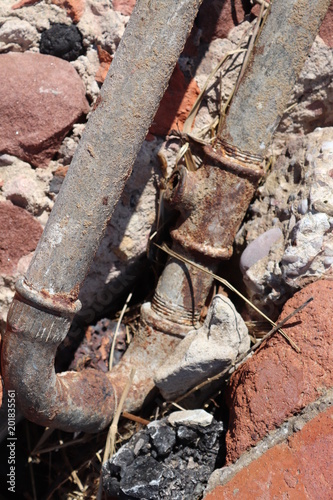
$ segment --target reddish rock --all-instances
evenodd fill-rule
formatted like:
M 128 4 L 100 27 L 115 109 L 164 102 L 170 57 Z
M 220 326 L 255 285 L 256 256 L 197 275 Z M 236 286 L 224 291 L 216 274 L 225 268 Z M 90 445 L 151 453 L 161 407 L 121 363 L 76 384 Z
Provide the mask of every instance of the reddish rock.
M 19 207 L 15 206 L 10 202 L 0 202 L 0 219 L 1 223 L 0 240 L 0 273 L 5 274 L 9 274 L 13 272 L 20 259 L 22 257 L 35 250 L 43 230 L 39 222 L 32 217 L 27 211 Z
M 0 54 L 0 65 L 2 69 L 0 73 L 0 105 L 2 120 L 2 126 L 0 130 L 0 153 L 7 153 L 20 158 L 38 167 L 46 166 L 58 150 L 63 139 L 72 126 L 80 117 L 84 113 L 88 112 L 89 106 L 85 96 L 85 91 L 83 83 L 75 70 L 70 63 L 56 57 L 29 52 L 21 53 Z
M 20 1 L 13 5 L 12 8 L 14 10 L 24 7 L 30 6 L 35 4 L 39 2 L 41 0 L 20 0 Z
M 102 83 L 103 83 L 105 79 L 111 63 L 113 58 L 113 56 L 99 46 L 97 46 L 97 50 L 100 63 L 100 66 L 96 73 L 95 78 L 97 82 Z
M 237 499 L 242 500 L 265 499 L 297 499 L 328 500 L 332 499 L 333 475 L 333 409 L 329 409 L 313 419 L 298 432 L 285 442 L 274 447 L 237 474 L 227 483 L 223 486 L 218 486 L 209 494 L 205 496 L 205 500 Z
M 207 43 L 216 38 L 226 38 L 228 35 L 230 30 L 241 23 L 244 20 L 245 14 L 250 12 L 253 6 L 250 1 L 234 0 L 204 0 L 197 17 L 196 24 L 202 31 L 202 40 Z
M 150 129 L 150 133 L 162 136 L 167 134 L 173 129 L 177 129 L 182 130 L 185 121 L 194 103 L 200 92 L 200 90 L 194 79 L 187 83 L 184 75 L 177 64 L 170 80 L 169 85 L 161 102 Z
M 325 17 L 321 26 L 319 34 L 320 36 L 329 47 L 333 47 L 333 1 L 332 1 L 330 6 Z
M 75 23 L 79 22 L 84 12 L 85 8 L 85 0 L 52 0 L 52 3 L 60 7 L 65 9 L 68 15 L 74 22 Z
M 119 12 L 124 15 L 131 15 L 131 14 L 136 3 L 136 0 L 112 0 L 112 5 L 114 10 Z
M 85 0 L 51 0 L 51 3 L 65 9 L 69 17 L 76 23 L 79 21 L 83 14 L 85 9 Z M 36 4 L 41 0 L 22 0 L 12 6 L 12 9 L 15 10 L 24 7 L 30 6 Z
M 301 350 L 298 354 L 281 335 L 277 334 L 235 373 L 230 382 L 227 392 L 227 402 L 230 413 L 229 428 L 226 439 L 227 447 L 227 463 L 232 463 L 247 449 L 259 441 L 271 430 L 281 425 L 283 421 L 319 397 L 324 389 L 333 386 L 333 363 L 332 350 L 333 346 L 332 323 L 333 281 L 323 280 L 314 283 L 297 293 L 287 302 L 282 311 L 281 318 L 285 317 L 310 297 L 315 298 L 306 308 L 294 317 L 284 329 Z

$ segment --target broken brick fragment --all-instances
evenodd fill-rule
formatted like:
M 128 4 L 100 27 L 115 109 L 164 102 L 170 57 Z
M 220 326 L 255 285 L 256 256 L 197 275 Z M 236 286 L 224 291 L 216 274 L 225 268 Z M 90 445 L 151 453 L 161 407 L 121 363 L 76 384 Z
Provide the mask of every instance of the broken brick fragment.
M 293 317 L 283 328 L 288 335 L 297 345 L 301 352 L 296 352 L 278 332 L 250 359 L 240 367 L 231 379 L 227 391 L 227 402 L 230 414 L 229 428 L 226 439 L 227 451 L 227 464 L 233 463 L 244 452 L 259 441 L 270 431 L 281 425 L 290 416 L 297 413 L 309 403 L 319 398 L 323 391 L 333 386 L 333 363 L 332 350 L 333 346 L 331 306 L 333 301 L 333 281 L 319 280 L 296 293 L 285 305 L 280 317 L 284 318 L 311 297 L 314 299 L 307 307 Z
M 170 80 L 169 85 L 163 97 L 150 129 L 150 133 L 155 135 L 162 136 L 167 135 L 172 129 L 181 130 L 183 129 L 183 125 L 195 102 L 200 92 L 200 90 L 195 80 L 193 79 L 188 83 L 178 64 L 177 64 Z

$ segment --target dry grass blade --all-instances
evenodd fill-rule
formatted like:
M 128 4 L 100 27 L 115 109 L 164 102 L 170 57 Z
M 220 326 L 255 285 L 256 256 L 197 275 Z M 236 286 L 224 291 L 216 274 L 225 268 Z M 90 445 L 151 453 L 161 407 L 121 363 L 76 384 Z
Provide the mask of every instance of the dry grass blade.
M 176 156 L 175 165 L 177 166 L 181 159 L 184 158 L 186 167 L 189 171 L 195 171 L 196 169 L 195 163 L 189 146 L 189 143 L 185 143 L 180 149 Z
M 164 251 L 169 255 L 200 270 L 205 273 L 211 275 L 214 279 L 218 281 L 235 293 L 240 297 L 252 308 L 270 323 L 274 328 L 277 324 L 273 321 L 261 311 L 248 299 L 242 294 L 226 280 L 215 274 L 209 271 L 203 267 L 182 256 L 168 248 L 165 244 L 161 246 L 155 243 L 154 243 L 157 247 Z M 281 328 L 279 328 L 278 331 L 290 344 L 297 352 L 301 352 L 299 348 Z
M 46 427 L 41 437 L 33 449 L 30 454 L 30 456 L 36 455 L 36 454 L 40 453 L 39 449 L 48 439 L 52 434 L 54 431 L 55 430 L 48 427 Z
M 125 313 L 129 303 L 132 297 L 132 293 L 130 293 L 127 298 L 124 305 L 117 323 L 116 330 L 114 334 L 113 340 L 110 353 L 109 362 L 109 371 L 111 371 L 113 364 L 114 354 L 116 341 L 120 326 Z
M 236 93 L 239 86 L 241 80 L 244 74 L 248 64 L 249 59 L 253 49 L 255 41 L 256 41 L 259 30 L 261 23 L 262 20 L 264 16 L 265 5 L 262 3 L 258 17 L 257 17 L 255 26 L 249 43 L 248 49 L 245 56 L 240 73 L 239 73 L 235 87 L 233 93 Z
M 125 402 L 135 374 L 135 368 L 132 368 L 127 382 L 121 397 L 116 411 L 110 427 L 108 433 L 105 446 L 103 457 L 103 463 L 107 461 L 114 453 L 115 447 L 115 442 L 118 428 L 118 424 L 122 411 L 123 406 Z M 102 494 L 102 472 L 100 476 L 99 488 L 97 496 L 97 500 L 101 500 Z
M 247 351 L 236 359 L 236 361 L 230 366 L 221 372 L 216 375 L 205 380 L 205 381 L 191 389 L 183 395 L 176 399 L 176 402 L 169 402 L 174 405 L 174 404 L 188 397 L 192 394 L 215 381 L 216 381 L 222 378 L 226 378 L 232 374 L 237 369 L 248 359 L 249 355 L 255 351 L 267 340 L 291 319 L 294 315 L 298 313 L 308 305 L 313 299 L 312 296 L 300 306 L 293 311 L 276 325 L 261 339 L 255 344 Z
M 55 492 L 61 488 L 66 482 L 74 480 L 73 479 L 72 472 L 71 474 L 60 480 L 52 489 L 48 494 L 46 498 L 46 500 L 52 500 L 54 497 Z M 91 465 L 91 460 L 87 460 L 80 465 L 76 471 L 77 473 Z
M 226 115 L 228 109 L 234 96 L 237 91 L 248 64 L 250 56 L 253 50 L 254 44 L 266 20 L 269 11 L 268 7 L 265 2 L 261 2 L 261 6 L 259 14 L 247 49 L 236 83 L 225 104 L 221 109 L 219 122 L 218 127 L 217 135 L 219 135 L 223 125 Z M 266 12 L 264 11 L 266 7 Z
M 239 49 L 234 50 L 227 53 L 215 67 L 209 75 L 206 81 L 204 86 L 196 100 L 185 122 L 183 127 L 183 131 L 185 134 L 190 132 L 192 128 L 195 118 L 200 106 L 203 97 L 210 81 L 215 75 L 225 62 L 233 55 L 246 51 L 246 49 Z

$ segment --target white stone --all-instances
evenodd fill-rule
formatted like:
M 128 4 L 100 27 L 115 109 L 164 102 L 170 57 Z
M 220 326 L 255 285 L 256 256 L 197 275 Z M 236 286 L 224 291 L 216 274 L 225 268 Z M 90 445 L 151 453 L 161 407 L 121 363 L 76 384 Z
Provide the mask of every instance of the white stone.
M 187 425 L 199 425 L 203 427 L 209 426 L 213 420 L 213 416 L 204 410 L 202 409 L 198 409 L 194 410 L 188 410 L 178 411 L 171 413 L 168 417 L 168 422 L 172 425 L 178 424 Z
M 246 325 L 232 303 L 226 296 L 216 295 L 213 299 L 203 326 L 196 330 L 189 332 L 176 348 L 174 352 L 168 359 L 165 364 L 158 369 L 155 378 L 155 382 L 162 394 L 167 400 L 171 400 L 185 392 L 209 377 L 213 376 L 232 364 L 240 354 L 244 353 L 251 346 Z
M 253 218 L 244 224 L 237 238 L 237 242 L 241 243 L 245 234 L 249 243 L 274 222 L 283 232 L 283 242 L 273 246 L 268 255 L 255 263 L 248 269 L 244 271 L 244 281 L 251 299 L 257 306 L 265 308 L 265 312 L 275 316 L 281 304 L 294 292 L 308 283 L 333 274 L 333 239 L 331 222 L 333 213 L 333 182 L 332 171 L 333 149 L 333 128 L 319 128 L 304 137 L 290 139 L 283 153 L 277 160 L 265 183 L 259 190 L 259 196 L 250 209 Z
M 52 178 L 52 166 L 45 169 L 33 169 L 28 163 L 24 162 L 17 158 L 9 155 L 2 155 L 0 158 L 0 179 L 3 183 L 2 191 L 0 189 L 0 201 L 9 200 L 14 204 L 25 209 L 35 216 L 40 216 L 45 212 L 50 213 L 53 205 L 53 201 L 47 195 L 49 191 L 49 184 Z

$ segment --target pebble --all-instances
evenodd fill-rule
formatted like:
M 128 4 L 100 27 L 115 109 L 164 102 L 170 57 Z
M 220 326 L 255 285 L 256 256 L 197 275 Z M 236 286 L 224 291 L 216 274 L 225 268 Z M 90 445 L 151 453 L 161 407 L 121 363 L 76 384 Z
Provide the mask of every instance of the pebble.
M 273 227 L 262 234 L 249 244 L 243 252 L 240 259 L 240 268 L 243 274 L 254 264 L 263 258 L 268 255 L 271 248 L 283 235 L 281 229 L 278 227 Z

